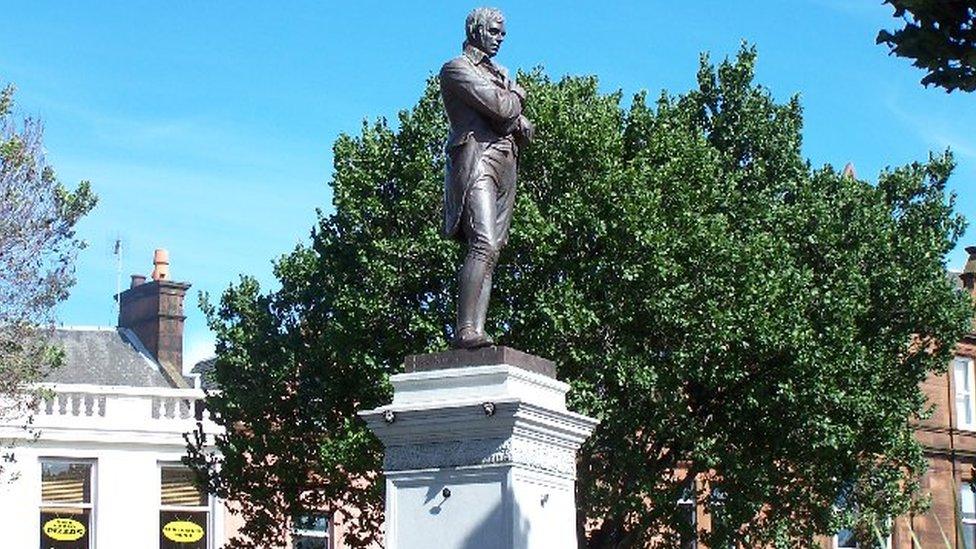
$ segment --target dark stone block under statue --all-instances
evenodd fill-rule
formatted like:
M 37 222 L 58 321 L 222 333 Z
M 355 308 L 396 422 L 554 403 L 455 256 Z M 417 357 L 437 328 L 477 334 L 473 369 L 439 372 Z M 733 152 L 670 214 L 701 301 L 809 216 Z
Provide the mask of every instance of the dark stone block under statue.
M 409 373 L 456 368 L 506 364 L 552 378 L 556 378 L 556 367 L 553 361 L 504 346 L 490 346 L 471 349 L 457 349 L 441 352 L 412 355 L 408 355 L 404 362 L 404 372 Z

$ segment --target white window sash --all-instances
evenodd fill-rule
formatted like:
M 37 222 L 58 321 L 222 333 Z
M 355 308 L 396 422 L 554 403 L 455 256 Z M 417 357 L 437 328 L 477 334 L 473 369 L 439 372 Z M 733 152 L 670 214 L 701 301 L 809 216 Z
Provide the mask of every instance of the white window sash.
M 953 378 L 955 398 L 955 406 L 957 418 L 956 425 L 958 429 L 976 430 L 976 404 L 973 397 L 973 388 L 976 384 L 976 373 L 973 366 L 973 360 L 965 357 L 956 357 L 953 366 Z M 961 366 L 962 380 L 957 370 Z
M 328 524 L 326 530 L 320 530 L 293 528 L 292 531 L 292 540 L 294 544 L 298 538 L 304 538 L 321 540 L 325 540 L 327 547 L 332 548 L 333 546 L 333 514 L 327 514 L 328 520 Z
M 160 511 L 187 512 L 205 512 L 209 513 L 211 509 L 209 505 L 205 506 L 182 506 L 164 505 L 160 505 Z
M 330 539 L 329 533 L 327 532 L 312 530 L 293 530 L 293 537 L 321 539 L 328 540 Z
M 838 546 L 838 536 L 836 533 L 832 538 L 832 549 L 849 549 L 851 546 Z M 890 533 L 885 540 L 884 545 L 884 549 L 891 549 L 892 545 L 892 537 Z M 858 548 L 861 546 L 859 544 L 855 544 L 854 548 Z
M 87 533 L 89 542 L 88 547 L 95 547 L 96 506 L 97 496 L 97 459 L 43 456 L 38 459 L 41 472 L 41 480 L 43 484 L 43 463 L 78 463 L 91 465 L 88 473 L 90 488 L 89 501 L 84 503 L 69 503 L 63 502 L 41 501 L 37 509 L 38 516 L 47 509 L 64 508 L 75 508 L 89 511 L 89 523 L 87 527 Z
M 157 517 L 161 512 L 183 512 L 206 513 L 206 525 L 205 529 L 208 548 L 213 548 L 216 542 L 215 529 L 215 515 L 214 511 L 215 507 L 216 499 L 212 494 L 207 494 L 207 505 L 193 506 L 165 505 L 158 503 Z M 158 473 L 157 476 L 160 480 L 159 492 L 161 497 L 162 486 L 161 481 L 163 468 L 186 468 L 181 463 L 159 462 L 157 469 Z M 158 528 L 161 529 L 164 525 L 159 523 Z

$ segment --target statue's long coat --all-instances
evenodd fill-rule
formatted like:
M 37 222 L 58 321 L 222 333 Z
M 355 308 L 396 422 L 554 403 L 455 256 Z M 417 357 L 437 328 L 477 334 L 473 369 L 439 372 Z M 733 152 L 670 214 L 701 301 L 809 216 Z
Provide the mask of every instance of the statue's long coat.
M 440 71 L 439 79 L 444 103 L 451 127 L 446 146 L 447 160 L 444 194 L 444 235 L 464 240 L 460 230 L 460 222 L 467 192 L 479 175 L 480 161 L 491 143 L 511 135 L 519 127 L 519 118 L 522 112 L 522 99 L 510 89 L 511 83 L 504 69 L 494 64 L 482 53 L 468 46 L 463 54 L 445 64 Z M 514 181 L 499 182 L 503 185 L 514 186 Z

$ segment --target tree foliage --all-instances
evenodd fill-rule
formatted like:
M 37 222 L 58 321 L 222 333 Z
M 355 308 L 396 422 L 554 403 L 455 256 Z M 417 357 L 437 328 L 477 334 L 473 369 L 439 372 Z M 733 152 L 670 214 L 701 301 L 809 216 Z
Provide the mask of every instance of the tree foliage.
M 956 89 L 969 92 L 976 90 L 976 4 L 971 0 L 886 0 L 894 9 L 894 17 L 904 20 L 905 26 L 892 33 L 884 29 L 878 33 L 877 44 L 887 44 L 893 54 L 914 60 L 913 65 L 928 72 L 921 82 L 925 85 L 936 85 L 950 92 Z
M 21 413 L 37 396 L 28 384 L 38 380 L 60 361 L 58 352 L 47 343 L 46 330 L 53 327 L 55 305 L 65 299 L 74 282 L 73 267 L 75 256 L 85 244 L 75 236 L 75 224 L 97 203 L 88 182 L 84 181 L 72 192 L 59 182 L 52 167 L 44 161 L 43 126 L 39 120 L 29 117 L 21 119 L 14 112 L 14 87 L 9 85 L 0 91 L 0 398 L 0 419 Z
M 675 546 L 695 528 L 677 502 L 689 485 L 683 471 L 698 479 L 690 493 L 717 518 L 710 540 L 797 547 L 840 526 L 857 523 L 865 531 L 910 507 L 925 463 L 909 422 L 927 407 L 918 385 L 931 371 L 942 371 L 972 309 L 947 283 L 943 261 L 964 226 L 944 188 L 954 163 L 948 153 L 882 173 L 876 185 L 842 175 L 829 165 L 815 170 L 801 156 L 801 108 L 796 98 L 781 104 L 753 81 L 755 52 L 745 47 L 736 58 L 713 66 L 703 57 L 696 90 L 677 96 L 663 94 L 651 104 L 642 92 L 624 106 L 621 93 L 601 93 L 592 76 L 551 80 L 539 71 L 521 77 L 530 94 L 527 113 L 537 125 L 539 139 L 522 154 L 514 230 L 496 273 L 489 330 L 498 342 L 557 360 L 560 378 L 571 384 L 571 408 L 602 420 L 579 458 L 578 505 L 589 548 Z M 275 262 L 280 289 L 265 291 L 249 276 L 229 288 L 207 314 L 218 337 L 215 379 L 223 389 L 207 403 L 228 431 L 215 442 L 221 458 L 191 446 L 191 460 L 218 495 L 241 502 L 247 533 L 258 547 L 281 543 L 282 519 L 315 506 L 356 511 L 352 544 L 364 544 L 378 535 L 382 509 L 381 447 L 354 414 L 390 401 L 389 375 L 400 371 L 404 355 L 446 349 L 452 324 L 455 274 L 463 250 L 438 236 L 446 123 L 433 80 L 415 108 L 401 113 L 395 127 L 381 119 L 335 142 L 334 214 L 322 215 L 310 241 Z

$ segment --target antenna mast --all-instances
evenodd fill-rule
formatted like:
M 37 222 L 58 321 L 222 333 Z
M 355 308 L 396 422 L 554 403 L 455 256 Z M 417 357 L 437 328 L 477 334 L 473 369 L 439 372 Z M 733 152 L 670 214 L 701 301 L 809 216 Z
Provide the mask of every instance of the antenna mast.
M 123 247 L 121 238 L 117 237 L 115 240 L 113 253 L 116 257 L 117 276 L 116 285 L 116 318 L 118 318 L 120 311 L 120 300 L 122 271 L 122 255 Z

